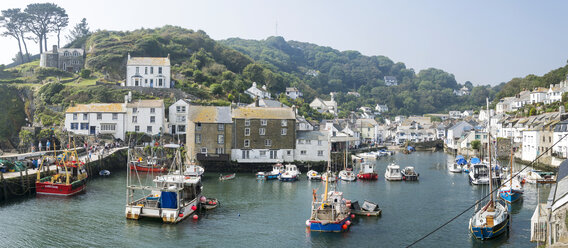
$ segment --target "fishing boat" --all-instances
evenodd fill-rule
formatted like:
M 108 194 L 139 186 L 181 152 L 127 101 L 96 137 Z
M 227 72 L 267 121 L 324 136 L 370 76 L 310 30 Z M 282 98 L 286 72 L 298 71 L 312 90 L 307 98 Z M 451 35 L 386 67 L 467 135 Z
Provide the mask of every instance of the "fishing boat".
M 509 229 L 510 217 L 507 206 L 501 202 L 497 201 L 494 201 L 493 192 L 493 180 L 489 180 L 489 190 L 490 198 L 486 205 L 474 213 L 469 222 L 469 228 L 474 237 L 478 239 L 483 240 L 494 238 L 502 234 Z M 489 153 L 489 164 L 488 168 L 492 168 L 491 149 L 491 135 L 488 135 Z M 490 127 L 488 124 L 488 134 L 490 134 Z M 488 100 L 487 101 L 487 105 L 489 105 Z
M 268 172 L 257 172 L 256 175 L 257 179 L 262 179 L 269 180 L 278 179 L 279 175 L 284 171 L 284 167 L 282 164 L 278 163 L 274 165 L 273 164 L 272 171 Z
M 72 150 L 65 150 L 59 159 L 50 158 L 46 156 L 42 159 L 38 170 L 37 171 L 37 177 L 35 185 L 36 187 L 36 193 L 39 195 L 47 195 L 70 196 L 75 195 L 85 190 L 88 175 L 83 162 L 78 161 L 79 159 L 75 148 Z M 54 161 L 57 165 L 56 174 L 40 178 L 40 174 L 44 165 L 49 166 L 49 161 Z M 53 157 L 57 157 L 55 153 Z
M 325 192 L 318 198 L 316 189 L 313 190 L 313 198 L 311 206 L 311 213 L 310 218 L 306 221 L 306 225 L 309 231 L 328 232 L 344 232 L 349 230 L 351 216 L 350 215 L 350 211 L 345 200 L 344 200 L 342 192 L 333 190 L 333 189 L 329 191 L 329 181 L 325 178 Z M 331 168 L 331 159 L 328 160 L 327 172 L 330 172 Z
M 285 169 L 283 173 L 279 175 L 279 180 L 282 181 L 295 181 L 299 179 L 299 174 L 300 174 L 295 164 L 286 164 L 285 167 Z
M 307 176 L 308 180 L 322 180 L 322 176 L 316 171 L 315 170 L 311 170 L 307 172 Z
M 134 160 L 130 162 L 129 166 L 130 170 L 135 170 L 141 172 L 163 172 L 167 171 L 167 167 L 165 165 L 165 161 L 156 157 L 148 157 L 148 159 L 144 161 L 142 157 L 139 157 Z
M 358 201 L 355 201 L 351 203 L 350 208 L 351 213 L 356 215 L 367 216 L 380 216 L 382 211 L 380 209 L 378 204 L 365 200 L 363 204 L 359 205 Z
M 358 175 L 357 173 L 357 178 L 364 180 L 377 180 L 378 178 L 378 174 L 374 171 L 375 164 L 370 162 L 364 162 L 360 164 L 360 169 Z
M 409 181 L 418 181 L 419 177 L 419 173 L 416 172 L 413 166 L 406 166 L 401 172 L 402 176 L 402 180 Z
M 222 181 L 230 180 L 235 178 L 236 177 L 236 173 L 231 173 L 233 174 L 222 175 L 222 173 L 219 177 L 219 180 Z
M 489 184 L 489 168 L 487 164 L 480 162 L 481 163 L 472 164 L 471 168 L 470 166 L 470 171 L 468 175 L 469 180 L 470 184 L 477 185 L 485 185 Z
M 326 180 L 330 182 L 335 182 L 337 181 L 337 177 L 336 173 L 329 171 L 322 173 L 322 180 L 326 181 Z
M 343 170 L 339 172 L 339 179 L 340 179 L 344 181 L 355 181 L 357 178 L 354 172 L 350 170 Z
M 449 171 L 453 173 L 461 173 L 463 170 L 463 168 L 466 164 L 467 166 L 467 161 L 465 159 L 462 155 L 458 155 L 453 162 L 449 164 Z
M 503 184 L 499 190 L 499 197 L 508 203 L 512 203 L 518 200 L 522 197 L 523 191 L 521 184 L 517 177 L 513 177 L 513 171 L 512 167 L 513 159 L 513 149 L 511 149 L 510 164 L 509 171 L 508 169 L 509 174 L 509 178 L 508 183 Z
M 463 170 L 464 172 L 469 174 L 471 169 L 472 165 L 481 163 L 480 159 L 476 157 L 472 157 L 469 162 L 469 163 L 463 166 Z
M 195 163 L 192 162 L 185 165 L 184 174 L 187 177 L 201 177 L 205 171 L 205 170 L 202 166 L 198 165 Z
M 132 173 L 129 169 L 127 176 L 127 202 L 125 212 L 126 218 L 137 220 L 141 218 L 156 218 L 160 219 L 165 223 L 178 223 L 192 214 L 197 209 L 198 201 L 201 196 L 202 186 L 200 177 L 186 177 L 183 173 L 184 167 L 182 164 L 179 145 L 173 144 L 163 146 L 167 148 L 175 149 L 175 155 L 172 164 L 170 173 L 164 175 L 156 176 L 152 181 L 154 185 L 144 185 L 138 173 Z M 129 149 L 128 153 L 130 158 L 136 152 L 135 149 Z M 133 197 L 141 195 L 141 197 L 137 199 Z
M 400 166 L 393 163 L 389 165 L 388 165 L 385 172 L 385 179 L 391 181 L 401 181 L 402 179 L 402 174 L 400 171 Z

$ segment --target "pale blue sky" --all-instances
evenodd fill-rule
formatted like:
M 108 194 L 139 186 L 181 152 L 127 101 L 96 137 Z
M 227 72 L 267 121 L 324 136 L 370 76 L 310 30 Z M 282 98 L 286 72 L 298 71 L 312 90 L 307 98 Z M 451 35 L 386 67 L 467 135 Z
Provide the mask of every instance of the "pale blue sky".
M 110 0 L 90 1 L 62 0 L 54 2 L 68 11 L 72 26 L 85 16 L 92 30 L 100 29 L 113 30 L 133 30 L 141 27 L 150 28 L 170 24 L 198 30 L 203 30 L 216 40 L 237 37 L 248 39 L 263 39 L 276 34 L 276 23 L 278 23 L 278 34 L 286 39 L 313 43 L 341 50 L 356 50 L 366 55 L 384 55 L 396 62 L 404 62 L 408 67 L 417 70 L 434 67 L 453 73 L 460 84 L 468 80 L 476 84 L 495 84 L 531 74 L 541 75 L 551 70 L 565 65 L 568 58 L 568 35 L 566 31 L 568 2 L 564 1 L 354 1 L 171 1 L 130 1 Z M 0 63 L 9 63 L 18 50 L 15 40 L 0 36 Z M 1 0 L 0 9 L 19 7 L 23 9 L 26 5 L 38 1 L 18 0 Z M 37 44 L 29 43 L 34 53 L 38 52 Z M 53 36 L 48 42 L 48 48 L 57 41 Z

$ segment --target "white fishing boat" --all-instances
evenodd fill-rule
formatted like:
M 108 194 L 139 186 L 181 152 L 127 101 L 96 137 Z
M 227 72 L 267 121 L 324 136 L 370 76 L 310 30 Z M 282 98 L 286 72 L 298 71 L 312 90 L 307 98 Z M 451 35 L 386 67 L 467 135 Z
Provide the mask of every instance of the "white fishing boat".
M 485 185 L 489 184 L 489 168 L 487 164 L 483 163 L 479 162 L 481 163 L 473 164 L 471 165 L 469 174 L 468 175 L 470 184 L 477 185 Z
M 285 170 L 281 175 L 280 173 L 279 180 L 282 181 L 295 181 L 299 179 L 299 174 L 300 174 L 295 164 L 286 164 L 285 166 Z
M 466 164 L 467 166 L 467 161 L 465 159 L 462 155 L 457 155 L 459 156 L 456 156 L 455 160 L 450 162 L 448 165 L 449 169 L 450 172 L 455 173 L 461 173 L 463 170 L 463 168 Z
M 322 180 L 326 181 L 327 180 L 329 182 L 333 182 L 337 181 L 337 177 L 336 173 L 329 171 L 322 173 Z
M 205 171 L 205 169 L 201 166 L 198 165 L 194 163 L 190 163 L 185 165 L 184 174 L 185 176 L 194 177 L 201 177 Z
M 378 173 L 376 173 L 374 169 L 375 167 L 375 163 L 366 161 L 360 164 L 360 169 L 358 175 L 357 173 L 357 178 L 364 180 L 377 180 L 378 178 Z
M 308 180 L 322 180 L 322 176 L 316 171 L 315 170 L 311 170 L 307 172 L 307 176 Z
M 343 170 L 341 171 L 340 171 L 338 176 L 339 178 L 340 179 L 346 181 L 355 181 L 357 179 L 356 175 L 353 171 L 349 170 Z
M 408 181 L 418 181 L 419 179 L 419 173 L 416 172 L 413 166 L 407 166 L 401 171 L 402 177 L 403 180 Z
M 171 148 L 175 149 L 175 156 L 171 167 L 173 172 L 155 177 L 152 181 L 154 185 L 146 185 L 142 184 L 143 180 L 139 177 L 139 173 L 128 171 L 127 178 L 127 203 L 125 213 L 127 219 L 138 219 L 143 217 L 160 219 L 165 223 L 176 223 L 188 217 L 197 209 L 198 201 L 201 195 L 202 189 L 201 181 L 200 177 L 186 177 L 183 172 L 184 168 L 181 164 L 181 157 L 178 145 L 167 145 L 166 148 Z M 132 157 L 133 151 L 129 150 L 129 157 Z M 136 199 L 133 197 L 142 195 Z
M 389 165 L 388 165 L 385 172 L 385 179 L 391 181 L 401 181 L 402 179 L 402 174 L 400 170 L 400 166 L 393 163 Z
M 366 153 L 361 153 L 357 154 L 357 156 L 363 159 L 370 160 L 374 160 L 378 158 L 378 155 L 374 153 L 370 152 L 364 152 Z

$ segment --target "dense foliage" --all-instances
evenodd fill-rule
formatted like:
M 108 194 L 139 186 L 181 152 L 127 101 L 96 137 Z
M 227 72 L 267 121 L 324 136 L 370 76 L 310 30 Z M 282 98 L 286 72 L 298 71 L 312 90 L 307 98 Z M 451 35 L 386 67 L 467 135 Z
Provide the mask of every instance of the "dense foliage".
M 356 51 L 339 51 L 334 49 L 313 44 L 294 41 L 286 41 L 281 37 L 270 37 L 265 40 L 247 40 L 234 38 L 220 42 L 248 55 L 257 61 L 279 69 L 299 80 L 291 85 L 296 86 L 305 92 L 306 99 L 311 99 L 315 96 L 326 95 L 330 92 L 338 92 L 336 100 L 339 104 L 340 111 L 353 111 L 362 106 L 372 107 L 376 104 L 386 104 L 391 110 L 390 114 L 420 114 L 436 112 L 445 112 L 449 110 L 463 110 L 477 108 L 483 105 L 486 97 L 493 98 L 499 88 L 493 88 L 489 86 L 473 86 L 469 81 L 462 85 L 457 83 L 453 75 L 439 69 L 431 68 L 420 71 L 417 75 L 413 69 L 406 68 L 405 64 L 400 62 L 396 63 L 384 56 L 365 56 Z M 454 94 L 454 90 L 458 90 L 465 85 L 471 90 L 471 95 L 461 97 Z M 395 86 L 387 86 L 384 81 L 384 76 L 393 76 L 397 78 L 399 84 Z M 361 98 L 345 94 L 350 91 L 356 91 L 361 94 Z
M 555 69 L 547 73 L 542 76 L 538 76 L 531 74 L 523 78 L 514 78 L 508 82 L 503 86 L 501 90 L 496 96 L 499 99 L 505 97 L 514 96 L 523 90 L 532 90 L 536 87 L 544 87 L 548 88 L 552 84 L 557 84 L 562 81 L 565 80 L 568 74 L 568 65 Z

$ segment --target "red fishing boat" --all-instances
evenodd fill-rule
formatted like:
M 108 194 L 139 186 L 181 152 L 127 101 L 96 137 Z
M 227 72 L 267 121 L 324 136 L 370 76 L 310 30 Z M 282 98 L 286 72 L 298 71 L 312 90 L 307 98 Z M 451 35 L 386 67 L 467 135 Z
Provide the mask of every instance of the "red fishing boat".
M 365 162 L 361 164 L 361 168 L 358 174 L 357 173 L 357 178 L 364 180 L 376 180 L 378 179 L 378 175 L 374 170 L 374 163 Z
M 141 157 L 135 161 L 131 161 L 129 164 L 130 170 L 135 170 L 141 172 L 163 172 L 167 171 L 167 167 L 160 162 L 158 158 L 154 157 L 147 160 L 148 161 L 143 161 Z
M 54 159 L 57 166 L 56 174 L 41 178 L 40 179 L 41 166 L 49 166 L 50 157 L 46 157 L 42 158 L 42 161 L 37 173 L 36 188 L 36 194 L 49 195 L 70 196 L 79 193 L 85 189 L 88 175 L 83 162 L 78 161 L 78 157 L 76 151 L 65 151 L 62 157 Z

